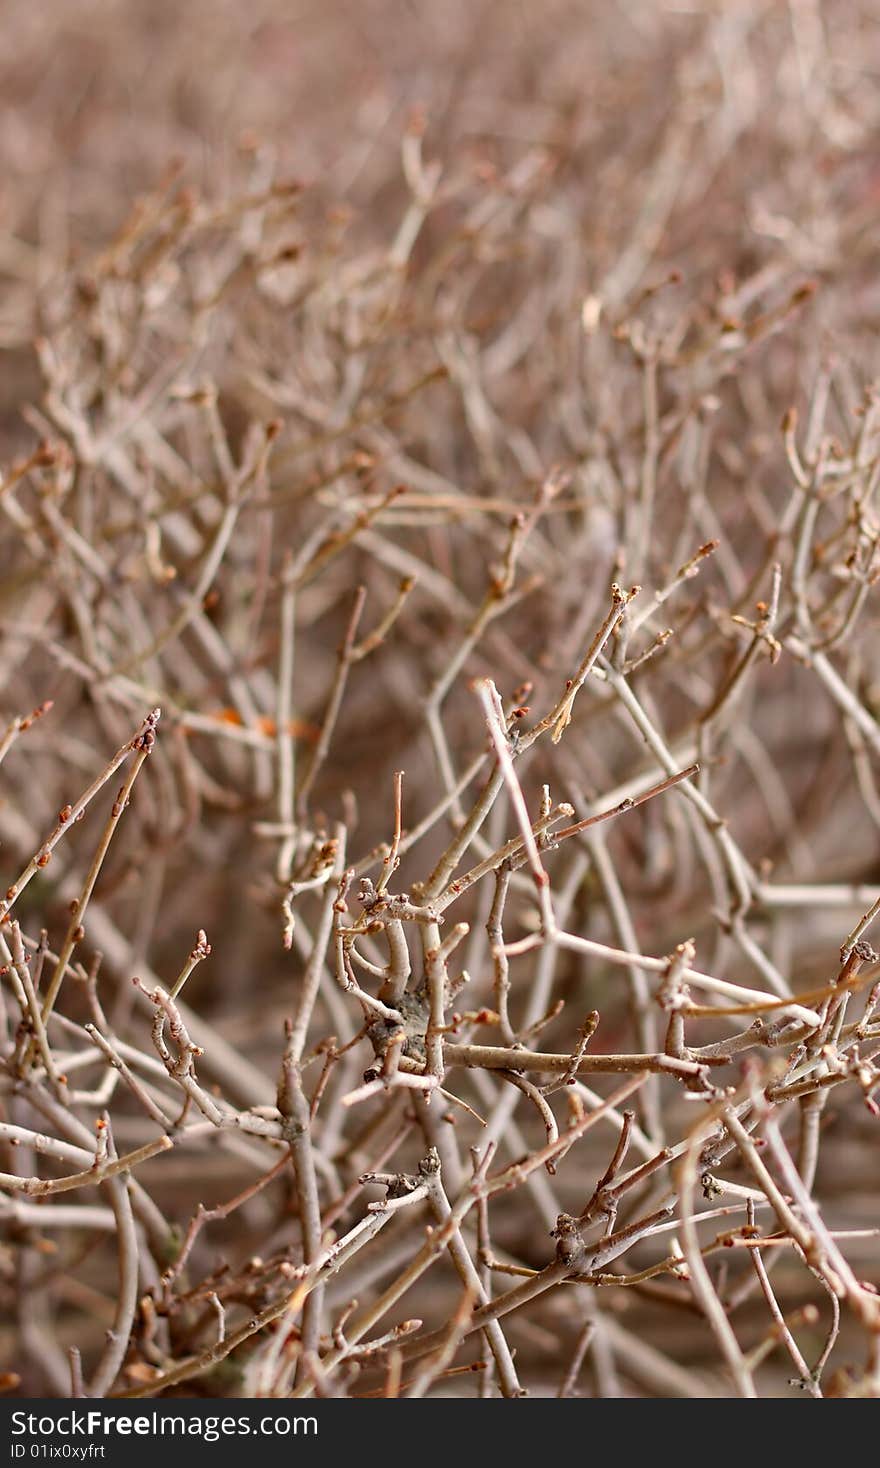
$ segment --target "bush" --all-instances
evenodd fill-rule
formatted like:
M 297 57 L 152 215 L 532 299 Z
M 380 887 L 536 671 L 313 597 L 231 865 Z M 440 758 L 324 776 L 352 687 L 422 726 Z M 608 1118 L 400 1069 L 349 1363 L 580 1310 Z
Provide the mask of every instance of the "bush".
M 3 411 L 3 852 L 2 1289 L 18 1326 L 3 1337 L 8 1389 L 32 1395 L 415 1395 L 880 1395 L 876 1286 L 877 957 L 866 939 L 875 913 L 880 731 L 874 654 L 880 413 L 866 369 L 877 291 L 871 272 L 875 91 L 859 59 L 877 46 L 856 5 L 696 7 L 687 16 L 555 3 L 510 22 L 507 7 L 369 7 L 355 35 L 342 5 L 303 38 L 279 3 L 213 8 L 112 6 L 118 73 L 105 52 L 98 2 L 23 15 L 8 95 L 21 106 L 10 148 L 2 347 L 12 372 Z M 40 58 L 63 29 L 67 41 L 40 92 Z M 302 136 L 284 133 L 294 102 L 312 101 Z M 132 178 L 153 180 L 117 225 Z M 377 58 L 369 89 L 358 80 L 363 50 Z M 48 185 L 24 165 L 46 153 Z M 416 59 L 424 112 L 407 90 Z

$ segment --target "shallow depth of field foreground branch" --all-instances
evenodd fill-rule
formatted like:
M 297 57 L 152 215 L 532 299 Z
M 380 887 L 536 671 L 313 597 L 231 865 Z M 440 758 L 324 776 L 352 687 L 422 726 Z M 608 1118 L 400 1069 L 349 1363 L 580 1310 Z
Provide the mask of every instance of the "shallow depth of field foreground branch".
M 334 158 L 315 183 L 293 178 L 281 142 L 249 131 L 236 158 L 196 187 L 196 140 L 222 125 L 226 103 L 196 91 L 178 163 L 136 152 L 148 191 L 83 206 L 76 248 L 23 172 L 0 250 L 6 293 L 0 347 L 21 377 L 1 420 L 0 1282 L 3 1383 L 23 1395 L 114 1397 L 880 1396 L 878 871 L 880 699 L 876 650 L 880 396 L 869 378 L 877 289 L 870 271 L 880 105 L 861 60 L 878 41 L 856 7 L 799 3 L 649 12 L 638 26 L 604 3 L 589 25 L 562 0 L 505 33 L 498 4 L 436 33 L 422 111 L 368 112 L 360 139 L 317 110 L 302 146 Z M 501 33 L 476 87 L 466 50 L 493 15 Z M 194 3 L 178 39 L 195 50 L 217 12 Z M 172 79 L 174 40 L 162 5 L 153 53 Z M 278 6 L 258 0 L 259 25 L 284 27 Z M 99 0 L 76 0 L 75 26 L 101 12 Z M 396 40 L 404 57 L 419 39 L 408 20 Z M 331 4 L 326 44 L 345 52 Z M 541 89 L 526 62 L 541 42 Z M 757 152 L 774 188 L 749 172 Z

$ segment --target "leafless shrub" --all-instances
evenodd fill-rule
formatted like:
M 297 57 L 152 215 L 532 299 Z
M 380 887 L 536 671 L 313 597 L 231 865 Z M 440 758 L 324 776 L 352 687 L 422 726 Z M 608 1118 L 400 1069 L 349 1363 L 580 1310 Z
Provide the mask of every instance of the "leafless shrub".
M 221 124 L 228 66 L 199 70 L 190 132 L 170 106 L 178 57 L 229 45 L 229 8 L 157 14 L 152 41 L 121 6 L 134 54 L 165 58 L 140 103 L 155 132 L 122 129 L 135 168 L 155 181 L 119 226 L 122 182 L 94 200 L 94 145 L 62 162 L 62 177 L 83 182 L 80 253 L 70 250 L 51 195 L 41 214 L 25 170 L 13 176 L 17 215 L 2 239 L 4 353 L 40 379 L 4 406 L 2 844 L 2 1281 L 15 1324 L 2 1335 L 10 1388 L 55 1395 L 578 1395 L 880 1395 L 876 1153 L 880 962 L 865 937 L 876 914 L 878 703 L 875 651 L 880 415 L 866 344 L 876 306 L 871 15 L 855 6 L 755 3 L 672 16 L 650 7 L 543 5 L 506 32 L 504 5 L 427 21 L 391 4 L 370 9 L 366 37 L 389 36 L 388 107 L 362 99 L 360 140 L 317 105 L 301 150 L 322 181 L 290 179 L 282 146 L 249 135 L 235 163 L 194 186 L 195 164 L 157 171 L 156 152 Z M 430 26 L 432 62 L 419 72 L 427 106 L 400 124 L 398 72 Z M 355 68 L 345 7 L 329 7 L 319 54 Z M 235 119 L 264 121 L 282 85 L 267 66 Z M 257 5 L 250 45 L 285 43 L 284 7 Z M 18 87 L 45 43 L 44 10 L 22 21 Z M 92 106 L 113 118 L 113 89 L 99 64 Z M 79 46 L 100 6 L 70 7 Z

